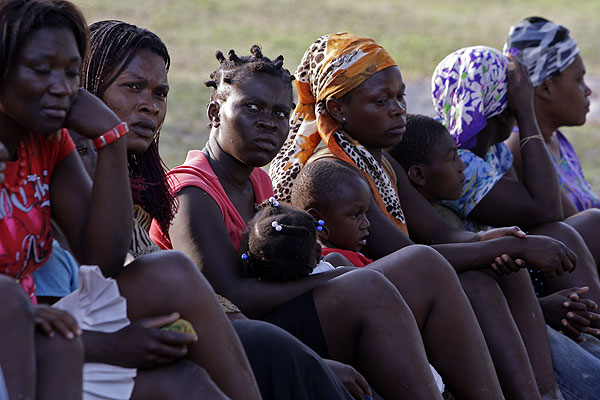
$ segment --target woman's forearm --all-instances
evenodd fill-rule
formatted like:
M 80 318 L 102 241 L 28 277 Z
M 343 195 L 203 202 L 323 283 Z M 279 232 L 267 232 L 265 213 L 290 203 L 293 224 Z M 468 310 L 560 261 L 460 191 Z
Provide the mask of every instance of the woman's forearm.
M 541 134 L 535 118 L 521 118 L 519 121 L 520 139 L 520 146 L 522 162 L 522 182 L 527 188 L 529 193 L 536 203 L 536 214 L 538 214 L 540 222 L 548 222 L 564 219 L 560 194 L 560 189 L 556 172 L 554 165 L 545 143 Z
M 130 245 L 133 226 L 133 208 L 127 162 L 125 138 L 122 138 L 98 151 L 98 159 L 96 167 L 92 192 L 90 209 L 84 230 L 84 262 L 98 264 L 106 276 L 112 276 L 120 271 L 127 251 Z
M 340 267 L 333 270 L 309 276 L 301 279 L 283 283 L 262 281 L 257 279 L 244 279 L 236 285 L 234 290 L 220 293 L 231 301 L 242 310 L 245 315 L 251 318 L 256 318 L 266 314 L 291 301 L 299 296 L 332 279 L 354 269 L 354 267 Z

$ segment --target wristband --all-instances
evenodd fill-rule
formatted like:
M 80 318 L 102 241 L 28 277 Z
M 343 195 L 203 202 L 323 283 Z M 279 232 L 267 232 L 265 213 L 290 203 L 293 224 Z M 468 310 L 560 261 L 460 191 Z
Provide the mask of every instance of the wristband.
M 129 128 L 126 122 L 122 122 L 115 127 L 103 134 L 93 139 L 93 143 L 96 150 L 99 150 L 112 143 L 129 132 Z

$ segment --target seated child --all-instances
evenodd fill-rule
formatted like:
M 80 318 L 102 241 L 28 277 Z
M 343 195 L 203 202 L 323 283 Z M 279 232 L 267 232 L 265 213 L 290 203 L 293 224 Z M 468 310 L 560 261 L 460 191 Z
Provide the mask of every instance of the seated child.
M 346 257 L 328 258 L 328 261 L 338 265 L 352 265 L 356 267 L 363 267 L 373 261 L 360 253 L 361 248 L 366 245 L 369 234 L 370 223 L 366 215 L 369 207 L 371 192 L 367 182 L 358 171 L 341 163 L 333 162 L 313 162 L 305 166 L 297 177 L 293 187 L 291 201 L 294 206 L 306 211 L 317 220 L 322 220 L 326 228 L 318 232 L 318 239 L 323 248 L 323 255 L 336 254 Z
M 422 115 L 408 114 L 407 119 L 407 132 L 403 136 L 401 142 L 389 152 L 402 166 L 406 171 L 413 186 L 438 212 L 450 225 L 475 232 L 491 228 L 468 219 L 462 219 L 452 210 L 443 205 L 443 200 L 457 200 L 460 196 L 462 188 L 466 183 L 464 173 L 465 165 L 459 156 L 456 143 L 444 125 L 432 118 Z
M 239 249 L 244 276 L 279 282 L 299 279 L 313 273 L 321 272 L 334 268 L 329 263 L 321 261 L 321 247 L 317 241 L 317 231 L 324 231 L 323 221 L 317 221 L 309 214 L 295 207 L 285 204 L 281 204 L 272 197 L 260 205 L 260 210 L 250 221 L 241 241 Z

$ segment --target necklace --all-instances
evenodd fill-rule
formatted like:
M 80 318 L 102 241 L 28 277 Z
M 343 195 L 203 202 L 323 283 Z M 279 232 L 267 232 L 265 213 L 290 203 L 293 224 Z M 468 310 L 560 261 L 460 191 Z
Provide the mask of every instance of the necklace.
M 19 144 L 17 151 L 18 178 L 17 182 L 13 185 L 9 185 L 6 178 L 2 185 L 6 189 L 11 193 L 15 193 L 19 191 L 21 187 L 25 186 L 27 179 L 27 151 L 26 147 L 25 140 L 22 140 Z

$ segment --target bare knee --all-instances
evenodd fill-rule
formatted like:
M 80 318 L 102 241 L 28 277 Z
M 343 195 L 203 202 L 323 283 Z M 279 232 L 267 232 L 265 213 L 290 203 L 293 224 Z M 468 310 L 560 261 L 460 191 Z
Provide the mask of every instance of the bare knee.
M 439 253 L 431 247 L 422 245 L 412 245 L 402 249 L 398 252 L 394 253 L 402 256 L 401 262 L 405 264 L 410 269 L 410 273 L 417 276 L 421 280 L 429 285 L 438 283 L 447 284 L 451 282 L 458 284 L 458 279 L 455 271 L 451 264 Z
M 189 301 L 189 296 L 193 297 L 195 302 L 201 302 L 214 297 L 214 291 L 195 264 L 183 253 L 176 251 L 161 251 L 141 257 L 127 267 L 132 269 L 118 278 L 119 285 L 124 288 L 128 303 L 132 300 L 127 295 L 133 287 L 136 293 L 160 293 L 161 298 L 176 305 L 178 303 L 185 303 Z
M 43 364 L 53 365 L 55 367 L 62 366 L 62 368 L 72 368 L 79 371 L 83 366 L 84 352 L 83 342 L 79 336 L 74 339 L 66 339 L 59 333 L 55 333 L 54 337 L 49 337 L 42 333 L 36 332 L 35 340 L 36 346 L 36 357 L 38 365 Z
M 585 210 L 578 213 L 573 216 L 573 218 L 576 218 L 580 216 L 588 219 L 597 223 L 600 223 L 600 209 L 596 208 L 592 208 Z
M 561 241 L 567 245 L 577 243 L 583 243 L 581 237 L 575 229 L 565 222 L 560 221 L 558 222 L 553 222 L 541 225 L 531 229 L 529 233 L 533 234 L 546 235 Z
M 58 399 L 76 399 L 81 397 L 84 354 L 83 343 L 80 337 L 70 340 L 65 339 L 61 334 L 57 333 L 51 338 L 48 337 L 41 333 L 36 333 L 35 341 L 36 353 L 36 363 L 37 377 L 36 382 L 39 399 L 51 400 Z
M 25 292 L 13 279 L 3 275 L 0 275 L 0 304 L 3 304 L 0 308 L 0 317 L 4 320 L 8 321 L 9 320 L 14 321 L 18 316 L 20 321 L 24 317 L 30 321 L 32 327 L 33 325 L 33 319 L 32 304 Z
M 385 275 L 377 271 L 364 268 L 360 268 L 330 281 L 331 285 L 331 296 L 335 296 L 336 301 L 344 301 L 345 307 L 349 307 L 355 310 L 363 310 L 385 307 L 387 303 L 392 303 L 392 305 L 405 304 L 398 290 Z

